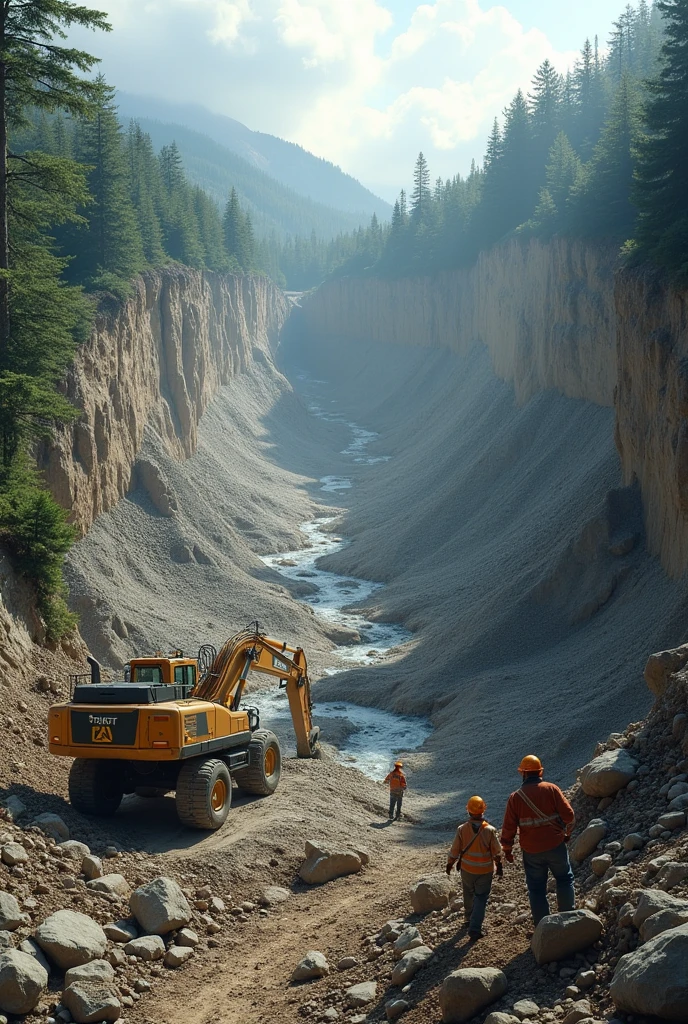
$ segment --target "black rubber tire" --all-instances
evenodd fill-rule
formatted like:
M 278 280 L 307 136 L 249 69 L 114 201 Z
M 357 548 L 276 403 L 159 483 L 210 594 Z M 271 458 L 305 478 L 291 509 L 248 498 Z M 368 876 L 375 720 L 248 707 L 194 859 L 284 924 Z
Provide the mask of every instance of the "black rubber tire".
M 194 759 L 184 763 L 179 773 L 176 788 L 176 808 L 180 822 L 187 827 L 205 830 L 217 830 L 224 824 L 229 813 L 232 799 L 232 781 L 228 767 L 222 760 L 209 758 L 204 760 Z M 213 793 L 218 782 L 223 782 L 225 786 L 225 801 L 218 809 L 213 807 Z
M 77 810 L 86 814 L 98 816 L 113 816 L 121 804 L 124 790 L 122 765 L 116 760 L 76 758 L 73 763 L 70 772 L 68 786 L 70 803 Z
M 234 777 L 240 789 L 251 795 L 268 796 L 275 792 L 280 780 L 281 773 L 282 757 L 278 739 L 275 734 L 267 730 L 260 729 L 255 731 L 248 748 L 249 756 L 249 766 L 234 771 Z M 275 762 L 274 771 L 269 776 L 266 772 L 266 757 L 269 751 L 273 751 Z

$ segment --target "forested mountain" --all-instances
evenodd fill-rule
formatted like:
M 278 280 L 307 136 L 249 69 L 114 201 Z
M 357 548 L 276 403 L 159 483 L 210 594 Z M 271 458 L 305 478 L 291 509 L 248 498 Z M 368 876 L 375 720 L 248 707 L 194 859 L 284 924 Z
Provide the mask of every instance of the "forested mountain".
M 187 158 L 186 148 L 179 139 L 177 126 L 181 126 L 214 140 L 223 149 L 239 155 L 248 163 L 299 194 L 323 205 L 355 215 L 357 225 L 374 215 L 385 220 L 391 213 L 391 206 L 332 163 L 315 156 L 298 145 L 274 136 L 251 130 L 236 120 L 214 113 L 199 105 L 174 104 L 161 99 L 118 92 L 117 101 L 123 119 L 133 118 L 146 124 L 157 145 L 177 141 L 193 180 L 197 180 Z M 150 129 L 151 120 L 168 126 L 168 137 L 163 137 Z
M 469 176 L 434 181 L 422 152 L 415 164 L 411 196 L 402 192 L 394 207 L 391 224 L 381 229 L 377 221 L 357 236 L 356 253 L 338 269 L 343 273 L 405 274 L 472 263 L 480 252 L 511 233 L 549 235 L 563 233 L 625 243 L 627 255 L 639 258 L 648 254 L 675 273 L 688 274 L 688 0 L 659 0 L 652 8 L 646 0 L 640 0 L 635 7 L 629 3 L 615 23 L 606 47 L 587 39 L 574 66 L 563 76 L 547 60 L 535 71 L 528 95 L 519 90 L 500 117 L 495 119 L 482 166 L 474 162 Z
M 220 205 L 224 205 L 232 187 L 236 189 L 243 207 L 250 212 L 257 234 L 265 238 L 273 234 L 279 240 L 289 236 L 309 236 L 314 230 L 318 237 L 329 240 L 340 233 L 353 231 L 370 220 L 370 210 L 362 208 L 355 212 L 335 208 L 334 201 L 327 205 L 308 198 L 302 193 L 286 186 L 253 164 L 207 136 L 182 125 L 137 117 L 137 122 L 150 137 L 156 151 L 175 142 L 179 151 L 185 171 L 192 182 L 202 188 Z M 126 123 L 127 119 L 120 107 L 118 116 Z M 380 199 L 379 206 L 384 209 L 386 205 Z

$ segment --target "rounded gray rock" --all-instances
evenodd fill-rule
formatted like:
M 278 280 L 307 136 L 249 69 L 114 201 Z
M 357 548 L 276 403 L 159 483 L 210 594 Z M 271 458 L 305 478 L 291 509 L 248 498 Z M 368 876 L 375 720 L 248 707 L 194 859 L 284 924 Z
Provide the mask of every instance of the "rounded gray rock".
M 656 1017 L 664 1020 L 685 1022 L 688 1018 L 688 923 L 679 927 L 663 933 L 632 952 L 621 957 L 616 967 L 610 989 L 611 996 L 618 1009 L 628 1013 Z
M 64 970 L 81 965 L 95 959 L 102 959 L 107 949 L 107 939 L 101 926 L 86 915 L 69 910 L 61 910 L 48 917 L 36 930 L 35 937 L 41 948 L 51 961 Z
M 587 909 L 582 909 L 548 915 L 540 921 L 535 930 L 531 942 L 531 948 L 538 964 L 542 965 L 550 962 L 563 960 L 589 947 L 602 936 L 604 928 L 601 919 Z
M 142 931 L 148 934 L 164 935 L 188 924 L 192 915 L 191 907 L 178 884 L 171 878 L 161 876 L 132 892 L 129 902 L 131 911 L 141 927 Z
M 431 911 L 445 908 L 448 904 L 452 889 L 450 879 L 443 873 L 422 878 L 411 888 L 410 893 L 411 904 L 414 912 L 420 914 L 425 914 Z
M 121 1015 L 121 1006 L 118 991 L 112 983 L 93 978 L 80 980 L 74 982 L 64 989 L 62 996 L 62 1003 L 71 1014 L 76 1024 L 97 1024 L 104 1021 L 117 1021 Z
M 619 748 L 604 752 L 590 762 L 581 770 L 580 779 L 583 790 L 587 796 L 602 798 L 612 796 L 627 785 L 635 776 L 638 763 L 625 749 Z
M 13 895 L 4 891 L 0 891 L 0 930 L 7 931 L 14 931 L 22 922 L 22 912 L 16 899 Z
M 464 968 L 453 972 L 444 979 L 439 991 L 439 1000 L 443 1024 L 461 1024 L 469 1020 L 481 1010 L 504 995 L 508 987 L 506 975 L 496 968 Z
M 299 963 L 294 970 L 291 977 L 291 982 L 298 982 L 323 977 L 329 974 L 330 968 L 326 958 L 320 951 L 309 951 L 306 955 Z
M 48 985 L 48 973 L 34 957 L 17 950 L 10 950 L 0 954 L 0 1011 L 14 1015 L 23 1015 L 33 1011 Z

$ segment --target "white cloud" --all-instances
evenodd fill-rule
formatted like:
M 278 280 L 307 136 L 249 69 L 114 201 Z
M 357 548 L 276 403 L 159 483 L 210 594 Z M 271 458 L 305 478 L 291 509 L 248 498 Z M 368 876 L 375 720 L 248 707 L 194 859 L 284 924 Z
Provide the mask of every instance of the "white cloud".
M 542 30 L 524 28 L 504 6 L 490 5 L 490 0 L 435 0 L 417 5 L 410 17 L 394 17 L 397 0 L 151 0 L 99 0 L 112 16 L 116 31 L 97 43 L 105 57 L 104 69 L 115 84 L 130 91 L 156 93 L 172 100 L 197 101 L 245 122 L 250 127 L 286 137 L 331 160 L 391 197 L 408 179 L 415 156 L 422 147 L 434 173 L 446 176 L 467 169 L 471 155 L 480 158 L 492 119 L 506 105 L 519 87 L 527 89 L 536 66 L 548 57 L 562 71 L 573 63 L 574 54 L 557 52 Z

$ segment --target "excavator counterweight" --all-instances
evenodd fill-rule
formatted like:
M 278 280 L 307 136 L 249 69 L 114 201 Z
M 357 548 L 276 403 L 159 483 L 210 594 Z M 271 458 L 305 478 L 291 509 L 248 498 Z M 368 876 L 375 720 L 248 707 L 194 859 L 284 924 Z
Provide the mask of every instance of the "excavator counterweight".
M 182 823 L 198 828 L 217 829 L 225 822 L 231 804 L 232 780 L 245 792 L 270 796 L 279 783 L 282 755 L 276 735 L 261 728 L 257 710 L 242 708 L 242 697 L 251 671 L 277 678 L 286 690 L 296 736 L 298 757 L 317 757 L 319 729 L 313 725 L 311 691 L 304 651 L 264 636 L 256 625 L 231 637 L 217 654 L 203 647 L 201 659 L 184 658 L 183 652 L 131 660 L 127 682 L 102 683 L 98 664 L 92 658 L 90 682 L 78 681 L 70 701 L 52 706 L 49 713 L 49 749 L 53 755 L 75 757 L 70 774 L 69 791 L 72 805 L 88 814 L 113 814 L 126 793 L 155 797 L 175 790 L 178 815 Z

